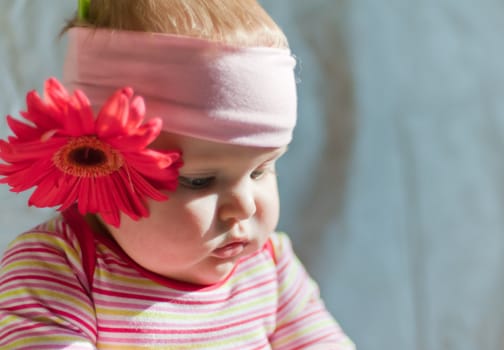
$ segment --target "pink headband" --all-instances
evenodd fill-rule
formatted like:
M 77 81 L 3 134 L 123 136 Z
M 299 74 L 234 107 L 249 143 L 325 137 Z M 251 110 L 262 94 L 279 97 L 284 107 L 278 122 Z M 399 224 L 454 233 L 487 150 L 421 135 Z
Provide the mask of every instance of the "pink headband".
M 68 33 L 69 41 L 64 73 L 64 83 L 69 90 L 81 89 L 88 97 L 97 110 L 118 87 L 129 86 L 146 99 L 147 117 L 162 117 L 164 130 L 170 132 L 218 142 L 259 147 L 280 147 L 290 142 L 296 121 L 296 110 L 297 104 L 294 72 L 295 60 L 287 49 L 258 47 L 248 48 L 233 47 L 210 41 L 173 35 L 101 29 L 71 28 Z

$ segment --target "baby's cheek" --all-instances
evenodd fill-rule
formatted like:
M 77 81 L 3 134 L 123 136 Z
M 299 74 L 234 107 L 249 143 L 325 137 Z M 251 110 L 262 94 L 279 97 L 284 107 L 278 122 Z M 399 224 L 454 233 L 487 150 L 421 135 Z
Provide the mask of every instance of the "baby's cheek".
M 207 232 L 212 229 L 212 226 L 216 218 L 217 212 L 216 204 L 214 200 L 210 198 L 204 198 L 206 199 L 195 200 L 185 206 L 183 211 L 179 213 L 180 216 L 184 216 L 185 220 L 192 226 L 192 228 L 202 233 Z
M 256 214 L 257 214 L 258 219 L 261 223 L 265 230 L 269 232 L 273 231 L 276 227 L 278 223 L 279 217 L 279 202 L 277 196 L 270 196 L 267 200 L 263 201 L 259 207 Z

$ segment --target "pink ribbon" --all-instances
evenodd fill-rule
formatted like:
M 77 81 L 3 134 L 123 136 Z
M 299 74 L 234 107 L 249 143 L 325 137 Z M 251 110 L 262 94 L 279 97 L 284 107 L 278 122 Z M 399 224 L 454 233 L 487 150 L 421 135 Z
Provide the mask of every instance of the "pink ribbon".
M 147 108 L 147 117 L 162 117 L 165 131 L 218 142 L 259 147 L 279 147 L 289 143 L 296 123 L 297 103 L 294 70 L 296 62 L 288 49 L 258 47 L 244 48 L 235 47 L 216 42 L 175 35 L 102 29 L 73 28 L 68 31 L 69 42 L 64 70 L 64 83 L 68 89 L 81 89 L 90 99 L 96 111 L 116 89 L 126 86 L 132 87 L 135 93 L 144 97 Z

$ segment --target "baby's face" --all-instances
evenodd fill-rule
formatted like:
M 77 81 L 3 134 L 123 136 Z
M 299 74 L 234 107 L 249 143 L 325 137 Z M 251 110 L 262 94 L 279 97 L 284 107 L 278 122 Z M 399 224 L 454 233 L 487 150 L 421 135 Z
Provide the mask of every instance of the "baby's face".
M 279 205 L 275 167 L 275 161 L 284 153 L 286 148 L 263 148 L 239 146 L 212 142 L 181 136 L 161 135 L 155 144 L 156 148 L 179 148 L 182 152 L 184 166 L 180 169 L 179 186 L 175 192 L 168 192 L 169 200 L 163 202 L 149 201 L 150 217 L 139 221 L 134 221 L 125 215 L 121 215 L 121 225 L 119 229 L 109 227 L 112 235 L 127 254 L 141 266 L 155 273 L 178 280 L 199 284 L 213 284 L 225 278 L 231 271 L 239 259 L 255 252 L 263 246 L 269 235 L 276 227 L 279 215 Z

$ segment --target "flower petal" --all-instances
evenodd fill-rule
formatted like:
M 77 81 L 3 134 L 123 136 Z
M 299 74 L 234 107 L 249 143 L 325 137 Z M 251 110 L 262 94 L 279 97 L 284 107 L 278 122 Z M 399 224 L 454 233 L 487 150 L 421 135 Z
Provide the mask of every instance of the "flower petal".
M 68 115 L 65 121 L 64 130 L 64 134 L 71 136 L 90 135 L 94 133 L 94 121 L 93 112 L 91 108 L 90 103 L 86 96 L 78 89 L 70 98 L 68 104 Z
M 26 119 L 34 123 L 38 127 L 44 130 L 52 129 L 61 127 L 64 117 L 59 114 L 61 114 L 54 106 L 50 106 L 44 103 L 36 91 L 31 91 L 26 95 L 27 108 L 27 112 L 20 112 L 21 115 Z
M 153 186 L 142 176 L 134 169 L 127 169 L 127 175 L 135 189 L 141 196 L 149 197 L 155 200 L 159 201 L 164 200 L 169 197 L 158 190 Z
M 132 88 L 124 88 L 116 91 L 105 103 L 98 115 L 96 123 L 96 130 L 99 137 L 105 139 L 119 135 L 124 134 L 124 129 L 128 119 L 129 113 L 129 100 L 133 93 Z
M 144 203 L 142 196 L 140 196 L 138 192 L 132 183 L 126 172 L 123 167 L 118 173 L 113 175 L 112 179 L 115 183 L 117 188 L 121 188 L 125 191 L 119 191 L 120 199 L 119 199 L 123 206 L 122 211 L 129 216 L 135 220 L 139 218 L 148 216 L 148 211 Z
M 116 190 L 113 186 L 109 177 L 101 177 L 96 179 L 97 198 L 100 205 L 99 209 L 97 212 L 102 218 L 105 222 L 116 227 L 118 227 L 120 223 L 120 218 L 119 211 L 116 205 L 113 201 L 110 195 L 112 193 Z
M 93 134 L 95 131 L 95 123 L 94 114 L 92 109 L 91 104 L 87 97 L 82 91 L 76 90 L 74 93 L 75 98 L 80 106 L 80 118 L 82 126 L 81 133 L 86 135 L 89 134 Z
M 49 78 L 44 85 L 44 96 L 47 106 L 53 110 L 59 112 L 54 115 L 60 118 L 60 122 L 64 123 L 64 120 L 61 118 L 62 114 L 66 114 L 68 104 L 70 96 L 67 91 L 64 87 L 57 79 L 53 78 Z
M 7 123 L 10 128 L 18 138 L 21 138 L 31 140 L 38 139 L 41 134 L 40 130 L 18 120 L 13 118 L 13 117 L 9 115 L 6 117 Z
M 135 96 L 132 101 L 130 105 L 130 112 L 129 117 L 125 126 L 129 135 L 133 131 L 140 126 L 144 119 L 146 110 L 145 105 L 144 99 L 140 96 Z
M 75 203 L 78 199 L 78 195 L 83 178 L 74 177 L 69 175 L 65 175 L 57 186 L 62 189 L 68 189 L 67 194 L 63 197 L 58 199 L 58 203 L 62 203 L 58 209 L 58 210 L 62 211 L 68 208 Z M 60 191 L 60 195 L 64 193 L 63 191 Z
M 178 170 L 183 164 L 180 158 L 180 152 L 174 151 L 164 151 L 164 152 L 147 149 L 141 152 L 131 153 L 124 153 L 124 156 L 129 165 L 145 177 L 159 181 L 165 182 L 166 181 L 176 181 L 178 177 Z
M 40 158 L 47 158 L 52 156 L 57 150 L 68 142 L 66 139 L 58 138 L 50 139 L 44 142 L 36 141 L 31 141 L 22 143 L 10 144 L 5 143 L 5 141 L 0 142 L 0 159 L 1 159 L 9 163 L 21 162 L 31 160 L 36 160 Z
M 161 129 L 162 124 L 161 120 L 156 118 L 149 121 L 149 122 L 138 128 L 136 132 L 129 135 L 123 135 L 120 137 L 113 138 L 108 140 L 108 143 L 117 148 L 123 151 L 135 151 L 140 150 L 146 147 L 150 144 L 159 136 Z
M 93 177 L 90 177 L 86 178 L 82 178 L 80 183 L 78 195 L 77 199 L 77 203 L 79 212 L 84 213 L 88 213 L 90 212 L 90 208 L 89 193 L 93 191 L 95 189 L 91 186 L 90 182 L 92 182 Z
M 33 205 L 37 207 L 53 207 L 59 205 L 64 201 L 72 203 L 75 201 L 75 189 L 78 188 L 74 183 L 58 183 L 57 178 L 61 179 L 62 173 L 55 169 L 54 172 L 43 178 L 29 199 L 29 205 Z
M 0 183 L 7 183 L 12 187 L 11 192 L 21 192 L 36 186 L 46 178 L 54 178 L 55 174 L 60 174 L 55 167 L 52 166 L 52 162 L 47 159 L 41 159 L 35 162 L 16 164 L 12 172 L 7 169 L 4 173 L 0 167 L 0 174 L 8 176 L 0 180 Z

